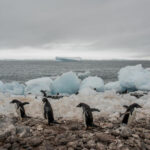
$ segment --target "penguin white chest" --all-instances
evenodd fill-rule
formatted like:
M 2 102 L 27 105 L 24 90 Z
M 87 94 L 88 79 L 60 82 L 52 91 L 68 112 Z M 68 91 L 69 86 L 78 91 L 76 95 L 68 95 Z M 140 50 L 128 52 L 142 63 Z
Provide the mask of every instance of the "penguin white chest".
M 84 122 L 85 128 L 87 126 L 86 123 L 86 116 L 85 111 L 83 111 L 82 116 Z
M 17 106 L 17 103 L 15 106 L 17 115 L 20 117 L 21 117 L 21 112 L 20 107 Z

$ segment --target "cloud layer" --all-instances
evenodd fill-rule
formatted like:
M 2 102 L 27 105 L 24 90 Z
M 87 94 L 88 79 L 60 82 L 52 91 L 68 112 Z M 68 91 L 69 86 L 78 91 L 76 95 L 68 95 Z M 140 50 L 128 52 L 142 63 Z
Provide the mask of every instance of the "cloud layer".
M 95 1 L 87 0 L 54 0 L 56 1 L 48 0 L 12 0 L 14 1 L 6 0 L 1 0 L 0 3 L 0 59 L 7 58 L 29 58 L 34 59 L 38 58 L 36 55 L 44 59 L 45 58 L 57 56 L 81 56 L 85 58 L 113 59 L 117 58 L 122 59 L 150 59 L 150 8 L 149 10 L 150 0 L 128 0 L 124 1 L 116 0 L 93 0 Z

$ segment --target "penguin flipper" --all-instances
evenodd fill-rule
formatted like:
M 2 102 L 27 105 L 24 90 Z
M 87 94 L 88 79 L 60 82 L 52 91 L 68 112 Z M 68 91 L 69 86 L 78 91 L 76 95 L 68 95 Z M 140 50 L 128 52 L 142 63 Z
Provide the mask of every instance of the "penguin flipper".
M 90 108 L 91 112 L 95 112 L 94 111 L 100 112 L 100 110 L 95 108 Z
M 122 106 L 127 109 L 129 108 L 129 106 L 125 105 Z
M 26 102 L 22 103 L 23 106 L 27 104 L 29 104 L 29 102 Z

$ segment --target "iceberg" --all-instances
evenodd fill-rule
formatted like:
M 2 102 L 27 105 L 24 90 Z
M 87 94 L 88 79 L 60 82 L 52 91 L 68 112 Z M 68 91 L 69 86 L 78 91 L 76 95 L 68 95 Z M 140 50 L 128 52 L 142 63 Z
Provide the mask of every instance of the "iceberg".
M 58 94 L 56 93 L 67 94 L 72 94 L 78 92 L 80 85 L 80 81 L 75 73 L 72 72 L 68 72 L 63 74 L 62 75 L 53 81 L 52 86 L 52 94 Z
M 120 85 L 122 88 L 126 88 L 128 91 L 145 90 L 150 90 L 150 71 L 147 71 L 149 70 L 143 68 L 141 64 L 134 66 L 128 66 L 121 69 L 120 70 L 118 74 L 118 78 L 120 83 Z
M 49 94 L 51 91 L 51 86 L 53 81 L 48 77 L 41 77 L 43 78 L 39 78 L 30 80 L 25 83 L 26 85 L 25 90 L 25 94 L 30 94 L 28 93 L 34 94 L 41 95 L 41 91 L 40 93 L 41 90 L 46 90 Z
M 76 61 L 80 61 L 82 59 L 79 57 L 56 57 L 56 61 L 62 61 L 67 62 Z
M 101 92 L 105 91 L 104 90 L 104 84 L 103 80 L 99 77 L 95 77 L 97 76 L 93 77 L 88 77 L 84 79 L 81 83 L 80 87 L 80 91 L 85 88 L 97 89 L 96 90 L 96 91 Z

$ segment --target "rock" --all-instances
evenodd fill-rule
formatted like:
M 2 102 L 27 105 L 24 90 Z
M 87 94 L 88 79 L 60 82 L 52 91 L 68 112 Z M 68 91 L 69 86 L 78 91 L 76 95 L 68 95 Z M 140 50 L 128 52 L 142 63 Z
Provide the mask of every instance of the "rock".
M 95 148 L 96 145 L 94 140 L 90 140 L 87 142 L 87 146 L 90 148 Z
M 150 139 L 150 133 L 144 133 L 145 140 L 146 139 Z
M 42 131 L 43 130 L 43 126 L 42 125 L 38 125 L 37 128 L 38 131 Z
M 66 146 L 60 146 L 56 149 L 59 150 L 67 150 Z
M 11 149 L 14 150 L 20 150 L 19 145 L 18 143 L 13 143 Z
M 31 132 L 30 127 L 26 126 L 19 126 L 17 127 L 16 128 L 16 133 L 18 136 L 23 138 L 24 137 L 28 137 L 32 135 Z
M 41 144 L 42 142 L 41 138 L 39 137 L 34 137 L 29 139 L 31 140 L 29 142 L 31 146 L 35 147 Z
M 115 136 L 119 136 L 120 134 L 120 130 L 118 129 L 114 130 L 112 130 L 111 134 Z
M 109 149 L 113 150 L 117 150 L 117 144 L 116 143 L 112 143 L 110 144 L 109 145 Z
M 78 125 L 76 124 L 74 124 L 70 126 L 70 130 L 71 130 L 73 131 L 78 130 Z
M 129 147 L 125 146 L 123 146 L 118 149 L 119 150 L 130 150 Z
M 3 142 L 7 137 L 11 135 L 12 134 L 8 131 L 6 132 L 0 132 L 0 142 Z
M 132 132 L 130 128 L 126 127 L 125 127 L 121 129 L 120 136 L 124 138 L 127 138 L 131 136 Z
M 10 143 L 6 144 L 5 143 L 4 148 L 10 149 L 11 145 Z
M 103 144 L 98 142 L 96 145 L 96 150 L 106 150 L 105 146 Z
M 74 150 L 74 148 L 70 147 L 69 146 L 68 150 Z
M 132 134 L 133 137 L 138 139 L 139 137 L 140 136 L 136 134 Z
M 72 141 L 74 142 L 69 142 L 67 143 L 67 147 L 72 147 L 73 148 L 77 147 L 78 142 L 76 141 Z
M 104 133 L 96 133 L 95 136 L 97 141 L 101 142 L 110 143 L 114 141 L 115 137 L 111 135 Z

